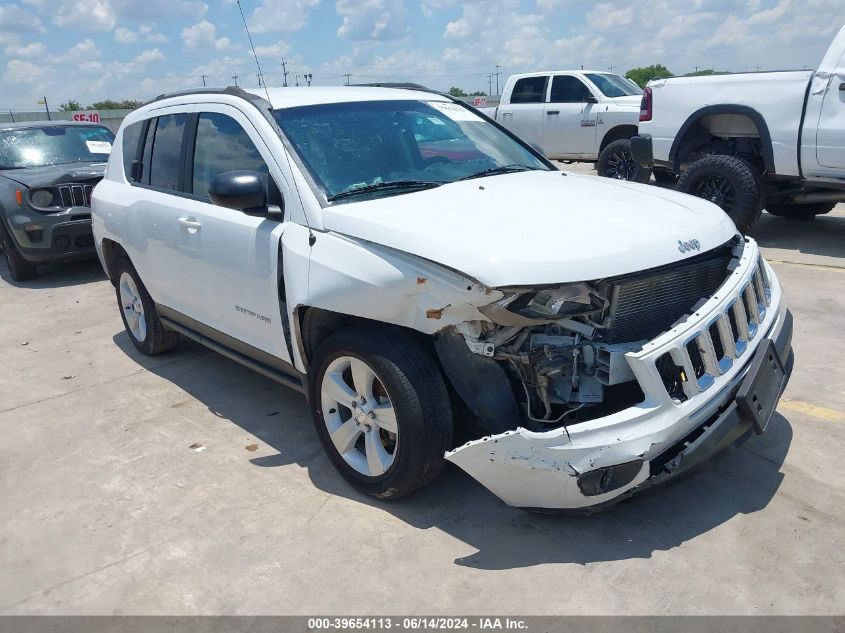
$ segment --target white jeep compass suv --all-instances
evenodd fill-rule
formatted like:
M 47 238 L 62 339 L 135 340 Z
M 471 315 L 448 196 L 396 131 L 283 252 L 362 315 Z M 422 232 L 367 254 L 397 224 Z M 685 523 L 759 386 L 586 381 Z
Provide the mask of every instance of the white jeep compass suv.
M 661 189 L 558 171 L 535 150 L 486 117 L 449 97 L 408 85 L 403 88 L 364 87 L 198 90 L 163 96 L 131 113 L 120 128 L 105 177 L 93 194 L 93 227 L 98 254 L 113 285 L 129 339 L 145 355 L 166 352 L 187 336 L 306 395 L 320 439 L 337 470 L 356 488 L 381 498 L 399 498 L 432 480 L 447 460 L 456 463 L 510 505 L 526 508 L 572 510 L 597 509 L 683 472 L 766 428 L 791 370 L 791 316 L 783 303 L 781 286 L 752 239 L 742 237 L 722 210 L 707 201 Z M 452 444 L 456 424 L 468 426 L 463 435 L 476 438 L 457 448 Z

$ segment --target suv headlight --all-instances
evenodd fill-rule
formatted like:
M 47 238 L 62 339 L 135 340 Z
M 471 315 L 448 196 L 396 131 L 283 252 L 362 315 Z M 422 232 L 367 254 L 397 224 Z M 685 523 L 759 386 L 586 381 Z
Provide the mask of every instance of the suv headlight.
M 35 207 L 44 208 L 49 208 L 55 206 L 55 191 L 51 189 L 42 188 L 44 189 L 35 189 L 30 192 L 30 200 Z
M 607 308 L 609 302 L 601 292 L 590 284 L 583 282 L 578 282 L 558 286 L 533 290 L 525 289 L 501 289 L 505 296 L 493 303 L 478 309 L 494 322 L 503 325 L 514 325 L 525 324 L 526 320 L 551 322 L 556 320 L 578 316 L 599 315 Z

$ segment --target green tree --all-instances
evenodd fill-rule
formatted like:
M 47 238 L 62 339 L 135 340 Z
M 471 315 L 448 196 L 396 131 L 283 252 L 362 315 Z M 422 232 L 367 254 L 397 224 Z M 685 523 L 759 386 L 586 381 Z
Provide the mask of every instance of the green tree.
M 674 76 L 672 72 L 662 64 L 650 65 L 652 66 L 632 68 L 625 73 L 625 77 L 635 82 L 641 87 L 645 87 L 646 83 L 652 79 L 669 77 Z
M 119 101 L 108 99 L 96 102 L 92 104 L 91 108 L 97 110 L 122 109 L 134 109 L 142 105 L 142 102 L 135 100 L 131 100 L 131 99 Z
M 703 76 L 717 75 L 722 74 L 726 74 L 726 71 L 716 71 L 712 69 L 702 69 L 694 72 L 688 73 L 684 76 L 688 77 Z
M 464 97 L 468 96 L 466 92 L 461 89 L 454 86 L 449 89 L 448 94 L 454 97 Z
M 65 103 L 59 104 L 59 111 L 78 111 L 83 109 L 81 105 L 78 101 L 70 99 Z
M 483 91 L 474 91 L 476 92 L 469 93 L 468 97 L 469 96 L 475 97 L 478 96 L 487 96 L 487 93 Z

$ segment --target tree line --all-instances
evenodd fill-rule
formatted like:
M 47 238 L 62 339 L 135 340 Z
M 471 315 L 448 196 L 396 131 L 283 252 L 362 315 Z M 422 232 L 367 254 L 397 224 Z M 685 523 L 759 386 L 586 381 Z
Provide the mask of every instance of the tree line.
M 95 102 L 90 105 L 83 106 L 79 101 L 70 99 L 66 102 L 59 105 L 59 111 L 103 110 L 122 109 L 134 109 L 142 105 L 142 101 L 129 99 L 121 100 L 116 100 L 108 99 Z

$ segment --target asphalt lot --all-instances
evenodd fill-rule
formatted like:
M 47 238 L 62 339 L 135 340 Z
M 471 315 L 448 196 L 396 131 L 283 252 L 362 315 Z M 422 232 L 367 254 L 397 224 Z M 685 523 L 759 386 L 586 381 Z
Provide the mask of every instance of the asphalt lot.
M 784 285 L 795 319 L 795 373 L 769 431 L 693 478 L 647 493 L 592 518 L 545 517 L 509 508 L 457 468 L 450 468 L 427 489 L 401 502 L 383 503 L 358 495 L 338 477 L 319 446 L 302 396 L 188 341 L 173 353 L 148 359 L 135 352 L 122 328 L 113 290 L 95 261 L 64 266 L 27 283 L 13 284 L 2 259 L 0 265 L 0 614 L 402 614 L 406 613 L 547 614 L 842 614 L 845 603 L 845 470 L 841 469 L 845 447 L 845 341 L 845 204 L 813 222 L 788 222 L 765 214 L 755 233 Z

